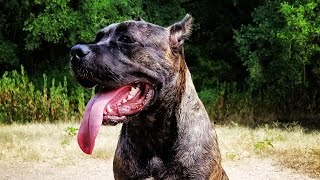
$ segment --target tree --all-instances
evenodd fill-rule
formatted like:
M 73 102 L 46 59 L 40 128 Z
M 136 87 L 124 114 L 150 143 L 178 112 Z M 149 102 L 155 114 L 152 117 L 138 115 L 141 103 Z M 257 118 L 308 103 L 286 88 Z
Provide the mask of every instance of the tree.
M 80 41 L 91 41 L 93 38 L 95 33 L 98 29 L 114 22 L 130 19 L 135 16 L 142 14 L 141 4 L 141 0 L 127 0 L 123 1 L 109 0 L 84 0 L 77 3 L 69 0 L 36 0 L 33 2 L 43 10 L 36 12 L 30 14 L 30 18 L 26 21 L 24 29 L 28 34 L 26 38 L 26 48 L 30 50 L 37 49 L 41 43 L 45 42 L 57 44 L 60 43 L 70 46 Z
M 11 0 L 7 0 L 5 3 L 1 4 L 0 13 L 0 68 L 0 75 L 6 70 L 10 70 L 14 68 L 19 68 L 19 62 L 20 58 L 19 57 L 22 53 L 20 46 L 24 46 L 24 34 L 22 30 L 24 21 L 26 20 L 26 18 L 30 11 L 30 5 L 27 1 Z
M 236 82 L 240 87 L 244 84 L 243 82 L 247 74 L 245 69 L 236 53 L 237 49 L 234 43 L 233 34 L 233 30 L 239 28 L 243 24 L 247 24 L 251 22 L 251 13 L 255 7 L 262 3 L 261 1 L 249 0 L 217 0 L 219 1 L 205 0 L 191 1 L 185 0 L 183 7 L 195 17 L 193 32 L 190 39 L 191 43 L 187 44 L 186 56 L 193 73 L 196 87 L 200 90 L 206 88 L 215 88 L 222 83 L 232 83 Z
M 253 19 L 253 23 L 246 26 L 242 26 L 235 34 L 234 38 L 239 49 L 239 54 L 249 73 L 249 83 L 252 89 L 257 89 L 272 86 L 278 89 L 280 92 L 300 85 L 307 86 L 310 82 L 307 78 L 309 74 L 319 69 L 319 63 L 316 57 L 320 51 L 319 45 L 320 31 L 319 23 L 320 21 L 319 3 L 311 0 L 306 1 L 302 0 L 298 0 L 290 2 L 285 2 L 280 0 L 268 1 L 263 5 L 255 9 L 252 15 Z

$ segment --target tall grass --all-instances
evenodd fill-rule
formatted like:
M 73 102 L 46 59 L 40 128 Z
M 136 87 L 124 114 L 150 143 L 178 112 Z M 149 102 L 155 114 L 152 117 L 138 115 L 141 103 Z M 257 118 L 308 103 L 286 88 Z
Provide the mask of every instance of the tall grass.
M 26 74 L 22 66 L 20 72 L 15 71 L 9 72 L 5 72 L 0 81 L 0 123 L 11 123 L 16 122 L 20 123 L 35 122 L 68 122 L 80 119 L 80 117 L 84 110 L 85 105 L 84 92 L 83 88 L 79 87 L 75 88 L 71 91 L 68 92 L 66 76 L 63 82 L 57 82 L 53 78 L 49 83 L 47 75 L 43 74 L 43 82 L 42 89 L 38 89 L 30 80 Z
M 209 115 L 212 121 L 216 123 L 225 123 L 236 122 L 244 124 L 253 124 L 253 103 L 251 94 L 248 92 L 238 91 L 235 84 L 231 85 L 222 84 L 213 89 L 207 89 L 201 90 L 198 94 L 200 98 L 204 104 Z
M 204 88 L 198 93 L 200 98 L 206 107 L 208 113 L 212 121 L 225 124 L 237 122 L 246 125 L 257 125 L 266 123 L 281 122 L 287 123 L 298 122 L 304 126 L 320 127 L 320 103 L 319 99 L 320 95 L 320 91 L 299 88 L 288 91 L 280 92 L 273 87 L 267 87 L 262 91 L 254 91 L 243 89 L 240 91 L 236 84 L 226 84 L 219 84 L 214 88 Z M 315 91 L 312 93 L 307 93 L 307 91 Z M 312 94 L 311 96 L 307 94 Z

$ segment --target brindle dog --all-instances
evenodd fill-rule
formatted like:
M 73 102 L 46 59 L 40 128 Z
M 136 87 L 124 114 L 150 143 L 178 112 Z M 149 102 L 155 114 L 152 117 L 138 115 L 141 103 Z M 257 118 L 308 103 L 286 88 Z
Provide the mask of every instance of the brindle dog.
M 134 20 L 110 25 L 99 31 L 93 43 L 77 45 L 71 49 L 72 58 L 71 63 L 74 75 L 80 84 L 86 87 L 95 87 L 99 91 L 88 103 L 78 135 L 78 142 L 82 151 L 91 155 L 100 124 L 109 125 L 123 124 L 114 159 L 114 176 L 116 180 L 139 179 L 151 178 L 156 179 L 208 179 L 213 180 L 228 179 L 221 165 L 221 160 L 216 133 L 212 127 L 210 120 L 203 105 L 198 96 L 192 81 L 190 73 L 185 62 L 183 46 L 184 42 L 190 35 L 191 31 L 192 19 L 191 15 L 186 15 L 184 19 L 166 28 L 140 20 Z

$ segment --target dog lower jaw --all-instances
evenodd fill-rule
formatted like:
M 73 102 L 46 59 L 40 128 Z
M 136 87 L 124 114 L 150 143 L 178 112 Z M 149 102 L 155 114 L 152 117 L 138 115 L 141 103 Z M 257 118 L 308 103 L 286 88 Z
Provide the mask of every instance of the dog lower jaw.
M 142 111 L 149 106 L 154 96 L 154 91 L 150 84 L 146 83 L 133 83 L 135 84 L 127 85 L 127 91 L 124 91 L 115 96 L 106 106 L 104 109 L 103 114 L 103 118 L 102 125 L 111 125 L 113 126 L 118 124 L 119 123 L 124 123 L 130 119 L 126 117 L 130 116 L 134 116 L 138 114 Z
M 116 126 L 117 124 L 125 122 L 127 119 L 127 117 L 125 116 L 117 117 L 119 116 L 104 116 L 103 118 L 102 125 L 109 126 Z

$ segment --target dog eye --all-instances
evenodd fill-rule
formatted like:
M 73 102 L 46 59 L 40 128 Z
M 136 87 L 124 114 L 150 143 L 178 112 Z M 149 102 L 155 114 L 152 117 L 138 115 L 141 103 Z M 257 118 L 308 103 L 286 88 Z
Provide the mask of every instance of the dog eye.
M 130 37 L 125 35 L 122 36 L 117 40 L 124 43 L 128 43 L 128 44 L 136 42 Z

